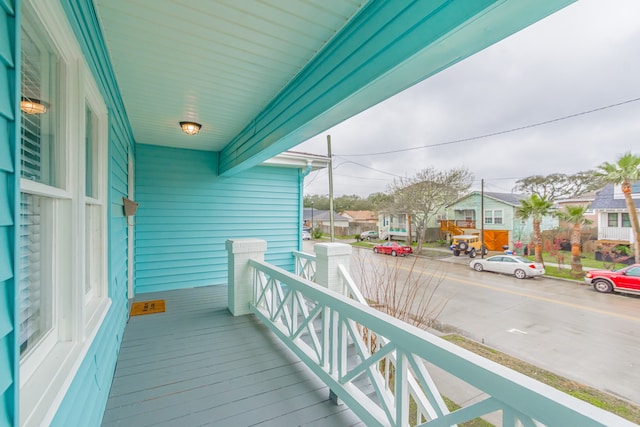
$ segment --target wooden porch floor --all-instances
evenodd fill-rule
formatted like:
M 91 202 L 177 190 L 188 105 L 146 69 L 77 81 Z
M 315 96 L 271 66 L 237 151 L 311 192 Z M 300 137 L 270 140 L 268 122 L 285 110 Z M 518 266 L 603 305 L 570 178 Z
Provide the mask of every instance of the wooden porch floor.
M 363 425 L 345 405 L 336 405 L 330 401 L 328 388 L 267 329 L 252 315 L 233 318 L 227 310 L 227 286 L 216 286 L 145 294 L 135 300 L 141 301 L 165 299 L 167 312 L 131 317 L 125 331 L 114 378 L 103 421 L 103 426 L 179 426 L 183 427 L 209 425 L 224 426 L 340 426 Z

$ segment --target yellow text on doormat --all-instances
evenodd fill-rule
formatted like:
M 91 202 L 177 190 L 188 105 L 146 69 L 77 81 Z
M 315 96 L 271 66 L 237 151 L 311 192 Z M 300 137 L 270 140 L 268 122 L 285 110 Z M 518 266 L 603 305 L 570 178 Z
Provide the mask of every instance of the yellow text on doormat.
M 152 300 L 154 301 L 133 302 L 130 312 L 130 316 L 134 316 L 150 314 L 165 312 L 165 300 Z

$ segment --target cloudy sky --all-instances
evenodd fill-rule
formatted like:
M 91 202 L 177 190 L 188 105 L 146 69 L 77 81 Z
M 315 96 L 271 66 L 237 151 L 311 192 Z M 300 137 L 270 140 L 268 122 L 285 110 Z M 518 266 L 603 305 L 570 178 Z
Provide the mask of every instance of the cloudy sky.
M 484 178 L 486 191 L 511 192 L 516 179 L 538 174 L 571 173 L 595 168 L 604 161 L 615 161 L 620 154 L 629 151 L 640 155 L 640 0 L 579 0 L 574 4 L 467 59 L 431 78 L 299 145 L 294 150 L 320 154 L 327 153 L 326 135 L 331 134 L 334 159 L 334 191 L 336 195 L 355 194 L 365 197 L 371 193 L 385 191 L 395 176 L 411 176 L 428 166 L 442 170 L 463 166 L 475 175 L 474 189 L 480 189 L 480 180 Z M 305 181 L 305 194 L 328 194 L 328 172 L 324 170 L 309 175 Z M 517 131 L 450 144 L 444 143 L 499 133 L 577 114 L 575 117 Z M 371 155 L 366 154 L 428 146 L 434 146 L 391 154 Z

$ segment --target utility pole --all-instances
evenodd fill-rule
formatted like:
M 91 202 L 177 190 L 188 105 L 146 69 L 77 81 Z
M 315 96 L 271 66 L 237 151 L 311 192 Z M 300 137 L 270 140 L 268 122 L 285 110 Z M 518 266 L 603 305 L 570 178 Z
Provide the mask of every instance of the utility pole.
M 329 199 L 330 221 L 330 241 L 333 242 L 335 241 L 334 223 L 334 215 L 333 192 L 333 186 L 332 163 L 331 140 L 331 135 L 327 135 L 327 140 L 329 163 Z
M 481 213 L 480 217 L 481 221 L 481 258 L 484 259 L 485 246 L 484 239 L 484 179 L 481 179 Z

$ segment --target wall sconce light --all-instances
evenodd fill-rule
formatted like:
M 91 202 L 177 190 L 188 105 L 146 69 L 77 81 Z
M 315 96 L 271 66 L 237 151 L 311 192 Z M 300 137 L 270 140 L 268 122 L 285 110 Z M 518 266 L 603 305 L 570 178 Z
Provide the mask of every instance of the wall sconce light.
M 188 135 L 194 135 L 198 134 L 202 126 L 199 123 L 183 121 L 180 124 L 182 131 Z
M 32 115 L 42 114 L 47 112 L 47 108 L 45 104 L 43 104 L 40 100 L 34 99 L 25 98 L 23 97 L 20 104 L 20 108 L 24 113 Z

